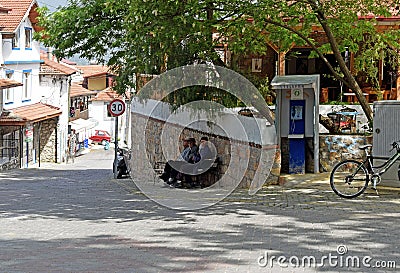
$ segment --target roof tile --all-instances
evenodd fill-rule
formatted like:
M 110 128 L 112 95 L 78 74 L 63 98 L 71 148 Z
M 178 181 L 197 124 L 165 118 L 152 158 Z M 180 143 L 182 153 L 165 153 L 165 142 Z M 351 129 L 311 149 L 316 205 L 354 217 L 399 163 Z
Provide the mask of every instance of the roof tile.
M 14 80 L 6 79 L 0 79 L 0 90 L 10 88 L 21 86 L 23 85 L 23 84 Z
M 96 74 L 106 72 L 110 71 L 108 70 L 110 69 L 106 66 L 100 65 L 78 65 L 77 68 L 81 70 L 83 74 L 83 77 L 85 77 Z
M 94 95 L 98 93 L 99 92 L 93 91 L 91 91 L 83 87 L 82 84 L 73 82 L 71 85 L 70 93 L 70 97 L 87 96 Z
M 97 93 L 97 94 L 93 99 L 92 97 L 91 101 L 101 101 L 110 102 L 115 99 L 123 99 L 124 101 L 124 97 L 123 96 L 118 94 L 113 90 L 109 88 L 106 89 Z
M 7 116 L 2 115 L 0 118 L 0 125 L 18 124 L 22 123 L 31 122 L 37 122 L 48 119 L 56 117 L 61 115 L 62 111 L 57 107 L 39 102 L 39 103 L 30 104 L 30 105 L 23 106 L 8 110 L 11 113 Z
M 2 32 L 14 32 L 21 22 L 23 18 L 33 3 L 33 9 L 30 10 L 30 15 L 32 23 L 35 24 L 37 13 L 35 9 L 38 5 L 32 0 L 0 0 L 0 5 L 4 8 L 12 9 L 7 13 L 0 13 L 0 28 Z
M 52 74 L 67 75 L 71 75 L 77 72 L 77 70 L 69 67 L 60 63 L 50 60 L 47 58 L 43 56 L 41 56 L 41 58 L 44 62 L 40 67 L 40 74 Z

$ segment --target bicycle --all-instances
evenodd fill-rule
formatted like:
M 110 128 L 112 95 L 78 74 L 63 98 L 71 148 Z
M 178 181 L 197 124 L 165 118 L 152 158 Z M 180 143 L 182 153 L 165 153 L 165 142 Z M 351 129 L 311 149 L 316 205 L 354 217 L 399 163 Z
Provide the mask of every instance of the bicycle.
M 354 198 L 362 194 L 367 188 L 370 181 L 372 182 L 372 187 L 378 194 L 376 187 L 381 181 L 381 175 L 385 173 L 400 157 L 400 146 L 397 142 L 393 142 L 391 151 L 396 149 L 396 153 L 393 155 L 382 164 L 378 166 L 373 166 L 373 156 L 368 152 L 372 148 L 371 144 L 360 146 L 359 148 L 365 151 L 366 156 L 366 160 L 362 162 L 355 160 L 345 160 L 337 164 L 332 170 L 330 177 L 330 185 L 333 191 L 339 196 L 345 198 Z

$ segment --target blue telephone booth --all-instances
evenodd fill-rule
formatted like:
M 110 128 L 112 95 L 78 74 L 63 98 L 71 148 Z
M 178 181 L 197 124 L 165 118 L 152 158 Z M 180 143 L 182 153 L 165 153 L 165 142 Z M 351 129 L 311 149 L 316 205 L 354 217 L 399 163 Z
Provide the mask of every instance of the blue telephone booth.
M 306 145 L 305 138 L 305 100 L 290 100 L 290 109 L 289 132 L 288 136 L 289 146 L 289 173 L 305 173 L 305 164 L 306 154 L 305 149 Z
M 290 75 L 288 76 L 276 76 L 271 82 L 272 88 L 277 92 L 276 115 L 276 126 L 279 145 L 281 149 L 282 161 L 282 171 L 292 174 L 302 174 L 306 172 L 319 172 L 319 91 L 320 87 L 319 82 L 319 75 Z

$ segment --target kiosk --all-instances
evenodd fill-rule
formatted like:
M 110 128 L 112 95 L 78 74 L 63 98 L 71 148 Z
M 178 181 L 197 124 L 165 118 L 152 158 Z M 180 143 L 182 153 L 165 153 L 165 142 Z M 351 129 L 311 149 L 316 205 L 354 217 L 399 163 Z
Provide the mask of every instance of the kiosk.
M 292 174 L 303 174 L 307 172 L 319 173 L 319 101 L 320 79 L 320 75 L 289 75 L 287 76 L 277 76 L 272 80 L 271 84 L 277 95 L 276 104 L 276 124 L 278 143 L 281 149 L 282 159 L 282 171 Z
M 400 101 L 390 101 L 376 101 L 373 105 L 374 114 L 373 131 L 373 147 L 374 165 L 382 165 L 389 157 L 395 153 L 395 150 L 391 150 L 390 144 L 396 141 L 396 142 L 400 140 L 400 126 L 398 126 L 400 118 Z M 393 187 L 400 187 L 400 162 L 396 162 L 388 171 L 381 176 L 382 180 L 382 185 Z

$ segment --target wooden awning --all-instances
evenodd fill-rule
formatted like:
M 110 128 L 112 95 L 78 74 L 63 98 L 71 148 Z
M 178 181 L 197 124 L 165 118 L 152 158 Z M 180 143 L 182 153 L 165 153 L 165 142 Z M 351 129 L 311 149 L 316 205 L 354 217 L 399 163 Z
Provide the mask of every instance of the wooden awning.
M 0 90 L 16 87 L 24 85 L 23 84 L 14 80 L 8 79 L 0 79 Z
M 15 108 L 8 111 L 6 109 L 0 118 L 0 126 L 5 126 L 10 125 L 8 126 L 19 125 L 24 125 L 29 122 L 29 123 L 33 123 L 38 122 L 60 116 L 62 112 L 60 108 L 46 104 L 40 103 L 36 103 L 34 104 L 28 105 Z

